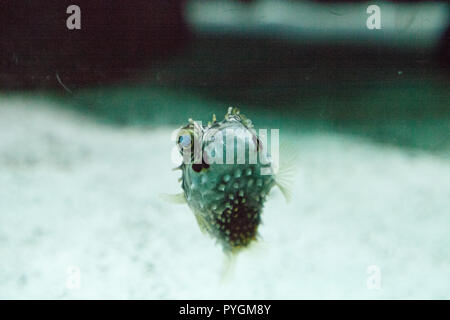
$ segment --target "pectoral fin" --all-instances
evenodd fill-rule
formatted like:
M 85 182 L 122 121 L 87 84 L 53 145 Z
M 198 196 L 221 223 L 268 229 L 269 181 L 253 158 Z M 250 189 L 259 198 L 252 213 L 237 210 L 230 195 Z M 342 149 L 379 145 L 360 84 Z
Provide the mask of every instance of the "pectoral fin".
M 285 143 L 280 146 L 280 161 L 279 165 L 275 169 L 275 182 L 285 198 L 288 203 L 291 199 L 295 173 L 298 159 L 296 149 L 294 146 Z
M 184 193 L 181 193 L 177 194 L 160 194 L 160 198 L 169 203 L 176 204 L 186 204 L 187 202 Z

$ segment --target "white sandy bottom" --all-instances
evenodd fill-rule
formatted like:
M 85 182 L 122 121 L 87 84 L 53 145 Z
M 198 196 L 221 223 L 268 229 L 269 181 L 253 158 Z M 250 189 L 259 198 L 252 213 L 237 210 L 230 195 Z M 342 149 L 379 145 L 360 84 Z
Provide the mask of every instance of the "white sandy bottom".
M 422 152 L 409 152 L 402 149 L 375 144 L 358 138 L 327 133 L 290 135 L 300 151 L 293 201 L 287 205 L 278 189 L 274 190 L 267 202 L 260 231 L 263 241 L 255 248 L 239 255 L 234 271 L 225 281 L 220 281 L 224 258 L 221 248 L 199 230 L 192 214 L 186 205 L 171 205 L 160 200 L 159 193 L 180 193 L 179 172 L 172 172 L 170 135 L 173 128 L 144 129 L 116 128 L 95 124 L 89 120 L 31 100 L 4 97 L 0 102 L 0 298 L 84 298 L 215 299 L 382 298 L 450 298 L 450 261 L 448 251 L 450 244 L 450 167 L 448 159 Z M 381 288 L 372 290 L 367 287 L 367 268 L 372 265 L 380 270 Z M 72 266 L 80 269 L 80 286 L 73 289 L 67 271 Z

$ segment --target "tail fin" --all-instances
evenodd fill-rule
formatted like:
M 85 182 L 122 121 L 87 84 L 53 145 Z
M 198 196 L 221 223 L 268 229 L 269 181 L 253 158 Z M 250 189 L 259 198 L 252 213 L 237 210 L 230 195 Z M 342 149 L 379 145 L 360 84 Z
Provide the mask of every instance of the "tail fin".
M 235 270 L 237 257 L 237 253 L 236 252 L 232 252 L 230 253 L 226 253 L 224 257 L 224 261 L 222 269 L 220 281 L 222 285 L 227 283 L 233 278 Z
M 250 247 L 235 249 L 226 253 L 224 257 L 224 261 L 221 276 L 221 284 L 226 284 L 234 278 L 237 262 L 237 256 L 244 254 L 248 256 L 256 259 L 260 259 L 261 257 L 267 249 L 267 245 L 259 236 L 257 241 L 253 241 L 249 246 Z

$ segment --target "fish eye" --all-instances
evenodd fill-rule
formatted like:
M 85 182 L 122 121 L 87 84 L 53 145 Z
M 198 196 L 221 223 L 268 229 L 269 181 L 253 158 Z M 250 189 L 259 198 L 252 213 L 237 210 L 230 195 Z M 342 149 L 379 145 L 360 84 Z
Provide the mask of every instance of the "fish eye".
M 190 147 L 192 143 L 192 139 L 190 134 L 185 134 L 187 133 L 183 134 L 178 137 L 178 142 L 177 140 L 178 145 L 182 148 L 186 148 Z

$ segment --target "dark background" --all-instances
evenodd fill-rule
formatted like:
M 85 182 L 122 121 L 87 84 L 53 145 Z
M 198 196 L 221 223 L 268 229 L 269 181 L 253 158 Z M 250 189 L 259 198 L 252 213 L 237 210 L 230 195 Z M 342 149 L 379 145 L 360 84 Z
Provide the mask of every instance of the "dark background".
M 184 17 L 185 1 L 76 1 L 82 9 L 82 31 L 68 31 L 65 25 L 66 9 L 72 1 L 0 1 L 0 87 L 3 94 L 21 93 L 41 94 L 103 121 L 123 125 L 183 124 L 187 117 L 209 118 L 213 112 L 221 113 L 230 104 L 257 114 L 256 118 L 263 125 L 267 123 L 293 128 L 335 130 L 369 137 L 381 142 L 436 151 L 445 150 L 449 143 L 449 97 L 448 30 L 433 50 L 398 50 L 354 44 L 294 42 L 271 37 L 244 35 L 198 35 L 191 29 Z

